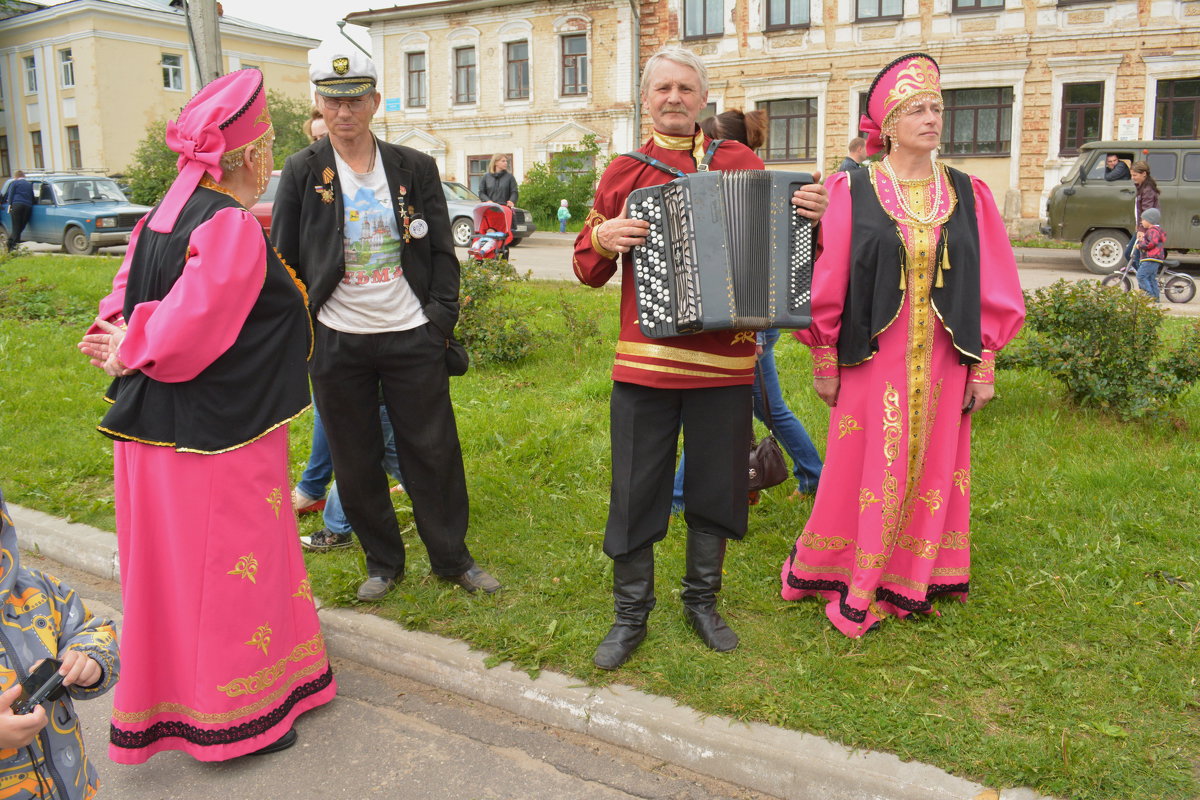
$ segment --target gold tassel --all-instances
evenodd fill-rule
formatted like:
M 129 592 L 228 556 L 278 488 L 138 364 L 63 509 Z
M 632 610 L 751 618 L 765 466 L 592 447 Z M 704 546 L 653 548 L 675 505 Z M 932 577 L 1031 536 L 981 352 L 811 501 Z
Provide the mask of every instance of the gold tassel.
M 902 241 L 899 250 L 899 262 L 900 266 L 899 275 L 899 288 L 901 292 L 906 291 L 907 251 Z
M 941 242 L 941 250 L 935 287 L 940 288 L 944 287 L 943 275 L 943 271 L 949 271 L 951 267 L 948 255 L 948 244 L 944 230 Z

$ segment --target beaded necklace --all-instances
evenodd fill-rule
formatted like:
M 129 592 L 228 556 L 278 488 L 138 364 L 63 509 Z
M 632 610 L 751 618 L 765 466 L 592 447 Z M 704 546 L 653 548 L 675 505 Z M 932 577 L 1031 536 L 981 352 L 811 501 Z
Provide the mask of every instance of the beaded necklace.
M 896 176 L 889 157 L 885 157 L 881 162 L 885 173 L 893 184 L 893 190 L 897 204 L 900 210 L 908 220 L 917 225 L 928 226 L 938 217 L 941 212 L 943 196 L 943 181 L 939 179 L 939 166 L 935 161 L 933 178 L 934 182 L 934 197 L 927 213 L 923 215 L 917 215 L 907 201 L 905 195 L 901 188 L 901 180 Z

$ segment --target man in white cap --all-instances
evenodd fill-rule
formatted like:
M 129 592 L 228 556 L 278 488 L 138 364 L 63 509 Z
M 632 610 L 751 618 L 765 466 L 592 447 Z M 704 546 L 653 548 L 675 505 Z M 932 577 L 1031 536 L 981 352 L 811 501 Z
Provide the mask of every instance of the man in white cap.
M 368 577 L 356 594 L 361 601 L 381 601 L 404 573 L 404 548 L 382 466 L 383 440 L 379 422 L 379 398 L 386 404 L 419 536 L 428 550 L 432 573 L 472 591 L 496 592 L 501 585 L 473 561 L 466 545 L 468 502 L 461 452 L 449 390 L 449 376 L 466 370 L 466 354 L 451 335 L 459 314 L 459 273 L 440 176 L 434 159 L 415 150 L 377 140 L 369 128 L 380 103 L 375 65 L 363 54 L 349 49 L 312 51 L 309 77 L 329 135 L 287 159 L 272 212 L 272 237 L 279 252 L 307 284 L 316 340 L 310 366 L 314 396 L 327 434 L 344 511 L 366 554 Z M 310 548 L 324 550 L 349 544 L 349 536 L 322 531 L 312 537 Z M 344 541 L 317 541 L 321 537 L 343 537 Z

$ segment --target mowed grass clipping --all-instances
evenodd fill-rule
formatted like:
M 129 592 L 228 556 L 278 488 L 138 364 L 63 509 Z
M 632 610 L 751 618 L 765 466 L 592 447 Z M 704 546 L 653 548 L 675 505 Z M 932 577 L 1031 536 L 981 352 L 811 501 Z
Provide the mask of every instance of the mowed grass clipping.
M 743 639 L 737 651 L 722 655 L 706 650 L 682 620 L 678 598 L 685 530 L 678 518 L 657 551 L 659 601 L 646 642 L 616 675 L 593 669 L 590 656 L 611 622 L 611 565 L 601 548 L 608 492 L 608 404 L 618 293 L 559 284 L 515 284 L 509 300 L 539 332 L 536 354 L 516 367 L 475 369 L 452 383 L 471 496 L 470 544 L 476 559 L 506 585 L 497 596 L 473 596 L 428 576 L 428 558 L 415 532 L 406 494 L 393 496 L 408 546 L 407 577 L 383 605 L 359 608 L 417 629 L 459 638 L 525 670 L 554 669 L 598 685 L 615 680 L 671 697 L 702 711 L 808 731 L 855 747 L 884 750 L 998 787 L 1027 785 L 1063 799 L 1193 798 L 1200 794 L 1199 656 L 1200 524 L 1196 522 L 1200 393 L 1194 389 L 1168 418 L 1130 425 L 1067 405 L 1056 382 L 1035 371 L 1000 371 L 997 400 L 974 420 L 973 588 L 968 603 L 939 602 L 937 617 L 886 622 L 878 632 L 854 642 L 833 631 L 817 601 L 786 603 L 779 598 L 779 571 L 810 508 L 809 501 L 789 501 L 792 481 L 768 491 L 751 511 L 750 534 L 730 547 L 720 609 Z M 75 351 L 74 345 L 118 263 L 114 259 L 41 256 L 0 263 L 0 481 L 10 501 L 113 530 L 109 442 L 95 432 L 107 380 Z M 785 394 L 823 451 L 827 413 L 810 389 L 808 350 L 784 336 L 776 352 Z M 316 591 L 328 602 L 349 604 L 365 570 L 357 548 L 308 558 Z M 293 481 L 307 459 L 309 415 L 292 427 Z M 588 317 L 600 320 L 599 336 L 586 336 Z M 320 526 L 319 517 L 303 518 L 303 533 Z

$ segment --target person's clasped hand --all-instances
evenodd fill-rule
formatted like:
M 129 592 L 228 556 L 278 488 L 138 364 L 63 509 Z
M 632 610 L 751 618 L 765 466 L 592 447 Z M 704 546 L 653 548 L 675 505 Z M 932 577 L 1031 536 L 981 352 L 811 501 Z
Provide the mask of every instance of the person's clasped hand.
M 13 713 L 12 706 L 21 696 L 21 687 L 19 683 L 16 683 L 0 695 L 0 748 L 7 749 L 24 747 L 31 743 L 48 721 L 44 708 L 40 705 L 35 707 L 31 713 L 21 715 Z

